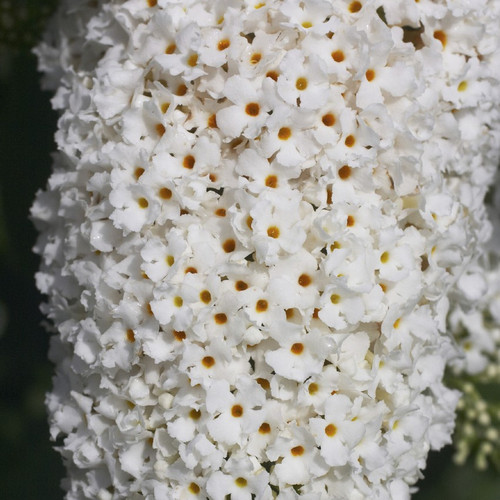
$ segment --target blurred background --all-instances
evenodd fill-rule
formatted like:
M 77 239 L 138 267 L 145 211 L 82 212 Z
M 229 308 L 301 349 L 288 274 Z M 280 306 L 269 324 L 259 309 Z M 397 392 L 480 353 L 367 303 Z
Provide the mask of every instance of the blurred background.
M 35 288 L 33 277 L 38 265 L 38 258 L 30 252 L 37 236 L 28 218 L 29 209 L 36 191 L 44 186 L 50 171 L 50 154 L 55 148 L 53 137 L 56 127 L 57 117 L 50 107 L 50 95 L 40 90 L 35 57 L 30 53 L 39 38 L 46 19 L 57 4 L 57 0 L 0 0 L 0 498 L 6 500 L 60 500 L 64 497 L 59 485 L 64 472 L 59 455 L 52 450 L 44 406 L 45 393 L 50 390 L 52 367 L 47 361 L 48 335 L 41 326 L 42 318 L 38 307 L 42 299 Z M 458 468 L 451 463 L 452 451 L 449 447 L 441 452 L 431 454 L 424 480 L 419 484 L 420 490 L 413 500 L 500 500 L 500 476 L 496 471 L 476 472 L 471 464 Z

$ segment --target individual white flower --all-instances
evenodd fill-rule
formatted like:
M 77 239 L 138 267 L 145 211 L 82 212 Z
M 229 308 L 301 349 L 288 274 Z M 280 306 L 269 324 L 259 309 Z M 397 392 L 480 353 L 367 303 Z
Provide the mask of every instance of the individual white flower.
M 326 2 L 321 1 L 311 2 L 306 4 L 298 2 L 297 0 L 290 0 L 285 2 L 281 8 L 281 14 L 286 17 L 287 21 L 283 25 L 300 29 L 307 33 L 308 32 L 319 34 L 325 34 L 331 30 L 336 18 L 332 18 L 328 21 L 329 14 L 332 14 L 332 6 Z
M 316 447 L 312 435 L 305 429 L 300 427 L 292 426 L 290 429 L 290 437 L 278 437 L 271 447 L 269 447 L 267 454 L 269 458 L 274 461 L 281 459 L 275 468 L 274 472 L 280 484 L 301 485 L 310 481 L 311 477 L 319 477 L 325 474 L 328 468 L 326 464 L 320 456 Z
M 321 66 L 321 60 L 312 56 L 306 65 L 305 58 L 301 51 L 295 49 L 288 52 L 281 62 L 279 67 L 281 74 L 277 82 L 277 91 L 280 97 L 287 103 L 291 105 L 295 105 L 299 99 L 300 107 L 307 109 L 321 109 L 328 98 L 328 84 Z
M 291 45 L 290 40 L 286 37 L 280 36 L 279 29 L 280 28 L 276 27 L 272 30 L 254 29 L 244 37 L 248 42 L 238 61 L 233 61 L 238 67 L 238 71 L 243 77 L 253 80 L 264 75 L 275 80 L 277 66 L 279 62 Z M 269 18 L 268 13 L 271 5 L 267 4 L 261 5 L 257 10 L 254 5 L 260 5 L 249 2 L 247 8 L 249 10 L 245 28 L 257 28 L 259 23 L 269 23 Z M 269 50 L 272 46 L 274 50 Z
M 176 330 L 185 330 L 189 324 L 192 318 L 192 311 L 188 304 L 198 299 L 195 290 L 171 286 L 159 289 L 154 300 L 149 303 L 152 313 L 161 325 L 170 325 Z
M 100 340 L 105 349 L 100 353 L 100 360 L 104 367 L 110 369 L 116 366 L 124 370 L 129 369 L 134 359 L 138 352 L 138 346 L 133 342 L 135 339 L 135 335 L 132 329 L 127 329 L 119 322 L 114 322 L 106 331 L 102 332 Z
M 363 436 L 365 429 L 365 425 L 360 421 L 355 419 L 356 415 L 352 413 L 353 411 L 353 402 L 343 395 L 335 394 L 327 399 L 325 403 L 325 412 L 324 419 L 318 418 L 311 419 L 309 423 L 313 434 L 320 449 L 320 453 L 328 465 L 333 466 L 341 466 L 346 464 L 350 457 L 350 453 L 353 447 L 359 443 Z
M 299 389 L 298 398 L 300 404 L 307 407 L 312 405 L 317 413 L 320 414 L 323 412 L 324 404 L 330 395 L 338 391 L 340 375 L 333 365 L 327 365 L 320 374 L 311 376 Z
M 300 327 L 288 325 L 286 329 L 286 334 L 281 332 L 285 329 L 278 322 L 275 332 L 270 333 L 279 342 L 280 348 L 272 351 L 268 351 L 265 355 L 265 360 L 274 370 L 277 374 L 292 380 L 302 382 L 312 375 L 316 375 L 321 372 L 328 349 L 328 342 L 317 332 L 312 332 L 306 335 L 302 334 Z
M 277 437 L 282 430 L 285 418 L 281 413 L 283 409 L 282 405 L 278 401 L 271 399 L 267 399 L 263 406 L 262 421 L 257 431 L 249 435 L 246 447 L 250 455 L 256 457 L 261 464 L 267 460 L 266 453 L 268 447 Z M 264 388 L 270 389 L 269 381 L 267 379 L 257 378 L 257 382 Z
M 151 199 L 151 194 L 141 186 L 129 186 L 125 187 L 120 185 L 110 193 L 110 201 L 116 210 L 109 218 L 114 222 L 115 226 L 129 232 L 140 230 L 144 225 L 152 223 L 156 217 L 159 211 L 159 204 L 155 199 Z
M 165 239 L 167 244 L 163 243 L 162 239 L 158 238 L 149 240 L 141 250 L 141 257 L 145 260 L 142 269 L 153 282 L 159 282 L 169 274 L 173 277 L 178 270 L 182 268 L 183 263 L 186 258 L 185 253 L 187 246 L 185 240 L 180 232 L 175 230 L 170 230 L 166 235 Z
M 241 176 L 249 179 L 248 190 L 253 193 L 257 194 L 266 189 L 274 189 L 279 190 L 286 189 L 289 185 L 289 180 L 300 176 L 300 168 L 285 167 L 275 160 L 270 163 L 267 159 L 263 157 L 256 151 L 252 149 L 245 149 L 238 158 L 236 168 L 236 172 Z
M 261 407 L 265 399 L 265 394 L 261 387 L 255 382 L 246 378 L 243 378 L 236 382 L 237 395 L 230 394 L 228 381 L 222 380 L 214 382 L 207 392 L 207 410 L 212 416 L 212 420 L 206 424 L 212 437 L 219 442 L 229 445 L 242 442 L 245 436 L 258 430 L 262 422 L 261 417 L 262 412 L 255 407 Z
M 98 113 L 105 119 L 113 118 L 126 109 L 139 84 L 142 73 L 140 69 L 132 67 L 127 68 L 118 63 L 110 61 L 110 65 L 115 65 L 114 71 L 108 72 L 102 71 L 102 79 L 98 80 L 98 85 L 102 87 L 95 101 Z
M 246 46 L 246 40 L 237 35 L 242 32 L 242 21 L 237 10 L 230 7 L 224 13 L 224 18 L 226 22 L 223 25 L 221 30 L 213 29 L 202 32 L 202 45 L 199 50 L 200 56 L 200 61 L 208 66 L 219 67 L 231 60 L 240 58 Z
M 262 261 L 267 264 L 276 262 L 281 249 L 288 253 L 293 253 L 299 250 L 305 239 L 306 235 L 304 229 L 304 219 L 308 214 L 308 206 L 301 202 L 300 198 L 292 189 L 282 193 L 271 193 L 265 192 L 261 193 L 254 206 L 250 211 L 252 236 L 252 242 L 255 246 L 257 260 Z
M 318 304 L 319 292 L 323 288 L 323 284 L 317 270 L 317 261 L 313 256 L 304 250 L 302 250 L 290 256 L 282 259 L 281 259 L 274 265 L 270 267 L 269 274 L 270 281 L 267 290 L 271 300 L 276 302 L 286 309 L 291 309 L 295 308 L 302 312 L 310 310 Z
M 341 330 L 345 328 L 349 325 L 355 325 L 360 321 L 364 314 L 364 303 L 361 297 L 356 293 L 351 291 L 343 284 L 340 279 L 334 284 L 327 286 L 320 302 L 321 307 L 318 316 L 325 324 L 336 329 Z
M 266 103 L 263 99 L 263 94 L 257 90 L 255 85 L 248 80 L 236 75 L 227 80 L 224 87 L 224 96 L 234 104 L 222 109 L 217 113 L 216 118 L 218 127 L 226 136 L 233 137 L 238 137 L 242 132 L 245 137 L 254 138 L 260 134 L 262 128 L 268 118 L 267 113 L 268 109 Z
M 210 387 L 213 380 L 232 378 L 230 372 L 234 367 L 229 364 L 232 358 L 230 349 L 223 344 L 219 339 L 214 339 L 205 349 L 195 344 L 186 344 L 182 358 L 179 364 L 179 369 L 188 374 L 193 385 L 199 384 L 206 388 Z
M 242 500 L 249 500 L 254 498 L 263 500 L 270 497 L 271 493 L 269 486 L 269 475 L 264 468 L 258 466 L 247 457 L 239 455 L 232 455 L 225 465 L 225 473 L 218 471 L 211 475 L 207 483 L 207 492 L 215 499 L 224 499 L 227 495 L 231 495 L 231 498 Z
M 279 104 L 274 108 L 272 116 L 267 119 L 267 129 L 257 146 L 260 154 L 265 157 L 271 157 L 276 153 L 276 158 L 279 163 L 286 167 L 293 168 L 307 163 L 307 159 L 317 152 L 319 148 L 312 137 L 311 130 L 314 117 L 312 113 L 284 104 Z
M 201 410 L 188 406 L 181 406 L 179 403 L 174 414 L 171 410 L 168 414 L 173 414 L 172 416 L 168 415 L 170 419 L 167 424 L 167 429 L 168 435 L 181 443 L 192 442 L 194 438 L 205 430 L 208 419 L 207 415 L 201 412 Z

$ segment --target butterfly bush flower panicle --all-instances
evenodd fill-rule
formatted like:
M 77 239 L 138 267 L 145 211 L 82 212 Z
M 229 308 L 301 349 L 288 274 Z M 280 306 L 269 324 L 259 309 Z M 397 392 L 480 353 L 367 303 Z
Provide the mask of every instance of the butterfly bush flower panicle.
M 458 462 L 476 448 L 478 466 L 498 460 L 498 417 L 474 383 L 498 381 L 498 239 L 484 202 L 500 157 L 499 10 L 493 0 L 479 2 L 271 0 L 265 2 L 140 0 L 87 2 L 64 0 L 37 52 L 46 87 L 56 90 L 52 103 L 60 113 L 53 173 L 33 204 L 32 217 L 40 233 L 35 249 L 42 259 L 35 281 L 47 298 L 42 308 L 55 328 L 49 355 L 57 367 L 52 391 L 47 397 L 52 439 L 59 439 L 67 470 L 66 499 L 112 498 L 250 500 L 407 499 L 421 476 L 429 452 L 450 442 L 460 388 L 466 395 L 459 405 Z M 465 373 L 469 384 L 456 382 Z

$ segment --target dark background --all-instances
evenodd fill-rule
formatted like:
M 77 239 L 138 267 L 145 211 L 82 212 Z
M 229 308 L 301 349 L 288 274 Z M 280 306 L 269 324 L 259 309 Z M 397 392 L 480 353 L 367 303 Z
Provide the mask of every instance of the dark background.
M 37 236 L 28 218 L 29 208 L 37 189 L 43 188 L 50 171 L 50 154 L 55 148 L 53 140 L 57 117 L 50 107 L 50 95 L 40 90 L 36 61 L 30 50 L 37 40 L 46 17 L 57 0 L 3 0 L 0 5 L 0 318 L 7 316 L 3 328 L 0 321 L 0 498 L 7 500 L 60 500 L 63 496 L 59 483 L 64 473 L 59 455 L 51 449 L 44 405 L 44 395 L 50 389 L 52 368 L 46 359 L 48 335 L 41 326 L 42 317 L 38 308 L 42 298 L 35 289 L 33 277 L 38 265 L 38 258 L 30 252 Z M 475 471 L 471 465 L 456 467 L 451 464 L 452 451 L 450 446 L 442 452 L 431 454 L 424 480 L 419 484 L 421 491 L 412 498 L 416 500 L 500 500 L 500 476 L 493 471 L 481 473 Z
M 0 2 L 0 300 L 1 314 L 7 322 L 0 332 L 0 498 L 7 500 L 63 499 L 59 482 L 64 473 L 60 458 L 51 448 L 45 414 L 44 395 L 50 389 L 52 367 L 46 360 L 48 336 L 40 325 L 42 318 L 38 308 L 42 299 L 35 289 L 33 277 L 38 265 L 38 258 L 30 252 L 36 236 L 28 216 L 34 193 L 45 184 L 50 170 L 50 153 L 54 148 L 53 136 L 57 118 L 50 108 L 49 95 L 41 92 L 35 58 L 30 52 L 30 48 L 35 42 L 42 26 L 44 16 L 39 7 L 40 2 L 50 7 L 50 1 L 28 1 Z

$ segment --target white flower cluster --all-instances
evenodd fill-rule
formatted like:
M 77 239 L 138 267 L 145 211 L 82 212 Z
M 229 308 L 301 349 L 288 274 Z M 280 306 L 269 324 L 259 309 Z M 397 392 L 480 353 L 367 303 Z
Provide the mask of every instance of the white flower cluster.
M 493 236 L 485 245 L 478 261 L 457 282 L 456 298 L 450 311 L 448 320 L 449 326 L 459 345 L 462 356 L 452 360 L 450 369 L 447 377 L 450 383 L 462 390 L 463 394 L 458 406 L 458 424 L 454 437 L 456 452 L 454 458 L 458 464 L 463 464 L 471 456 L 477 468 L 484 469 L 491 463 L 500 469 L 500 408 L 497 395 L 500 378 L 500 187 L 498 176 L 495 184 L 488 196 L 490 216 L 493 227 Z
M 50 354 L 58 368 L 53 391 L 47 399 L 53 433 L 68 470 L 67 499 L 118 499 L 309 500 L 408 499 L 429 452 L 450 442 L 458 393 L 442 385 L 443 368 L 456 351 L 445 329 L 449 291 L 462 279 L 464 293 L 482 293 L 467 273 L 491 231 L 483 201 L 497 164 L 500 139 L 500 91 L 499 2 L 492 0 L 264 0 L 66 0 L 38 52 L 48 87 L 58 88 L 52 104 L 62 112 L 56 137 L 59 150 L 47 190 L 39 194 L 31 212 L 41 234 L 35 250 L 43 256 L 36 284 L 49 298 L 43 309 L 57 328 Z
M 491 191 L 491 203 L 488 207 L 493 229 L 492 237 L 484 244 L 478 261 L 471 265 L 458 281 L 456 285 L 456 290 L 450 292 L 456 295 L 449 316 L 449 326 L 458 341 L 463 356 L 453 360 L 452 367 L 455 374 L 464 373 L 473 376 L 485 377 L 500 381 L 500 181 L 499 175 Z

